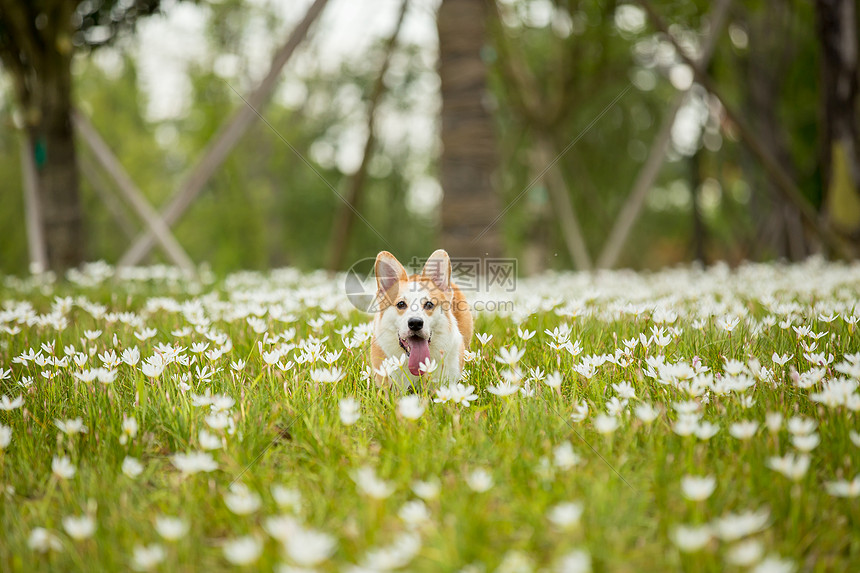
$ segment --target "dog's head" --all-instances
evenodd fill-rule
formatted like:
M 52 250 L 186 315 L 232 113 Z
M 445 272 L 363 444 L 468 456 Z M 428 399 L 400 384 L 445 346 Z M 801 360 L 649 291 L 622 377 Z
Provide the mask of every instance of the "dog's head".
M 438 333 L 443 329 L 449 330 L 453 327 L 448 317 L 453 298 L 450 280 L 451 274 L 450 260 L 446 251 L 439 249 L 430 256 L 421 273 L 410 276 L 394 255 L 386 251 L 380 252 L 376 259 L 375 268 L 379 318 L 382 328 L 396 331 L 401 346 L 409 356 L 409 368 L 413 375 L 420 375 L 419 365 L 429 358 L 434 332 Z

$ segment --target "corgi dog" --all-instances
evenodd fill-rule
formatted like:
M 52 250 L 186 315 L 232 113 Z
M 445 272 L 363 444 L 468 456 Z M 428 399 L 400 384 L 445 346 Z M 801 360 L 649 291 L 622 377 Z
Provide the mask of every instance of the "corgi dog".
M 384 384 L 386 377 L 397 386 L 417 388 L 419 380 L 456 382 L 460 379 L 473 331 L 473 318 L 468 303 L 457 286 L 451 282 L 451 263 L 446 250 L 438 249 L 429 257 L 421 273 L 408 276 L 404 267 L 390 252 L 382 251 L 376 256 L 375 271 L 377 286 L 376 311 L 371 348 L 371 361 L 377 383 Z M 428 374 L 424 371 L 434 360 L 437 368 Z

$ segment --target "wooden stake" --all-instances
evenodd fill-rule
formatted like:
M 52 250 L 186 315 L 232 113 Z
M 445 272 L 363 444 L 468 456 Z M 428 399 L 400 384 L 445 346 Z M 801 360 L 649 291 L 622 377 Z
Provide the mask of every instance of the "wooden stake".
M 123 209 L 121 202 L 114 194 L 108 184 L 98 171 L 92 160 L 85 154 L 78 155 L 81 172 L 124 234 L 131 241 L 135 236 L 136 230 L 132 220 Z
M 22 177 L 26 214 L 26 226 L 30 266 L 30 272 L 36 274 L 44 272 L 48 269 L 47 252 L 42 223 L 40 204 L 38 194 L 37 172 L 33 156 L 33 148 L 29 136 L 22 132 L 20 139 Z
M 277 80 L 282 69 L 306 36 L 311 25 L 321 12 L 328 0 L 315 0 L 302 20 L 292 32 L 287 41 L 274 55 L 269 71 L 258 87 L 221 127 L 204 150 L 202 155 L 185 181 L 174 194 L 165 208 L 161 211 L 161 218 L 166 225 L 173 225 L 186 211 L 238 142 L 257 118 L 256 112 L 268 100 L 277 84 Z M 154 238 L 151 232 L 144 231 L 136 239 L 120 260 L 120 266 L 131 266 L 139 263 L 154 246 Z
M 548 190 L 555 207 L 556 213 L 568 251 L 578 270 L 592 270 L 592 263 L 571 198 L 560 167 L 554 159 L 558 155 L 548 134 L 535 132 L 535 141 L 537 164 L 534 170 L 539 173 L 547 166 L 551 166 L 543 173 L 543 180 Z
M 92 151 L 96 159 L 115 182 L 126 200 L 153 234 L 156 240 L 173 263 L 187 272 L 194 273 L 194 264 L 173 236 L 169 228 L 134 183 L 119 161 L 86 118 L 75 109 L 72 114 L 72 118 L 75 129 Z

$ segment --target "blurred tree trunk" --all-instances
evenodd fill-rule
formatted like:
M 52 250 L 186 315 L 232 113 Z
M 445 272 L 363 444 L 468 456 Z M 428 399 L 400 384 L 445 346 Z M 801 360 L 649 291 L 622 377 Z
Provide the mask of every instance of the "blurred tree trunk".
M 839 231 L 850 235 L 855 239 L 860 238 L 860 153 L 856 112 L 858 100 L 858 60 L 857 15 L 856 0 L 816 0 L 817 29 L 821 50 L 823 128 L 822 157 L 825 190 L 825 209 L 829 222 Z
M 72 37 L 72 16 L 77 2 L 62 0 L 44 2 L 39 7 L 17 0 L 0 0 L 0 18 L 2 25 L 0 32 L 0 57 L 13 80 L 16 96 L 21 107 L 26 129 L 32 143 L 37 173 L 37 186 L 49 268 L 58 272 L 80 264 L 84 257 L 84 239 L 82 210 L 79 195 L 79 181 L 71 119 L 72 99 L 71 61 L 73 52 Z
M 497 165 L 496 139 L 492 116 L 487 108 L 487 68 L 481 56 L 487 34 L 488 3 L 484 0 L 443 0 L 438 11 L 439 60 L 438 67 L 442 93 L 440 179 L 444 191 L 441 221 L 441 243 L 455 257 L 499 256 L 501 252 L 500 218 L 500 201 L 492 183 Z
M 700 145 L 696 151 L 689 159 L 689 169 L 691 197 L 692 233 L 692 242 L 693 256 L 694 260 L 704 265 L 707 264 L 705 252 L 706 236 L 706 230 L 701 210 L 699 198 L 703 181 L 702 176 L 702 169 L 703 153 Z
M 782 93 L 784 73 L 793 58 L 793 52 L 784 42 L 790 31 L 790 7 L 780 0 L 767 0 L 764 8 L 749 16 L 750 39 L 748 57 L 745 62 L 747 80 L 744 84 L 745 94 L 745 106 L 753 128 L 758 133 L 760 141 L 782 170 L 793 179 L 796 170 L 789 151 L 788 139 L 778 114 L 780 97 Z M 799 260 L 809 254 L 800 215 L 795 207 L 784 199 L 772 178 L 766 177 L 756 184 L 758 170 L 747 175 L 753 185 L 759 184 L 765 187 L 769 200 L 763 201 L 754 200 L 751 208 L 759 211 L 753 215 L 757 226 L 758 243 L 770 249 L 774 255 L 792 260 Z

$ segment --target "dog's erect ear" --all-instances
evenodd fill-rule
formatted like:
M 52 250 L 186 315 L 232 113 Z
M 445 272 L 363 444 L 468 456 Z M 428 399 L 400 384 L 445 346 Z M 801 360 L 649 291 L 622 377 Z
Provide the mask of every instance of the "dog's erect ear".
M 440 290 L 447 293 L 450 288 L 451 266 L 449 256 L 446 251 L 442 249 L 437 249 L 427 260 L 422 271 L 422 274 L 432 280 Z
M 394 255 L 386 251 L 381 251 L 377 256 L 375 264 L 375 273 L 377 282 L 378 292 L 382 295 L 388 294 L 386 293 L 401 280 L 407 280 L 407 274 L 404 268 Z

